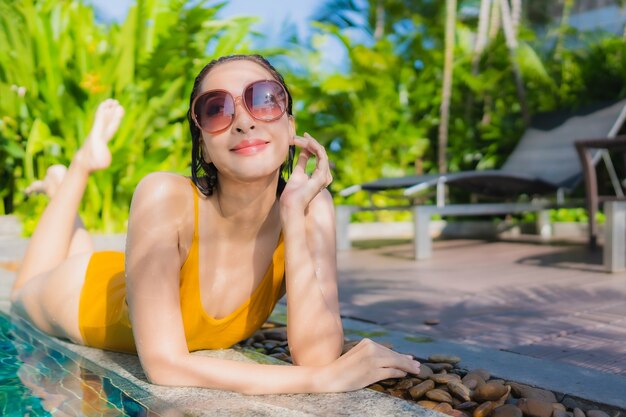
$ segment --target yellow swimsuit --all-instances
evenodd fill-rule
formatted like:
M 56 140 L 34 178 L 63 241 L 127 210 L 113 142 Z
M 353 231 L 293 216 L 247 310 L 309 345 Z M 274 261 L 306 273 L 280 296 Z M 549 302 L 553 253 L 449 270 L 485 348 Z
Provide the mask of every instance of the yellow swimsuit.
M 284 276 L 284 243 L 282 233 L 265 276 L 250 298 L 229 315 L 219 319 L 213 318 L 204 311 L 201 300 L 198 266 L 199 262 L 198 207 L 198 190 L 192 183 L 194 194 L 194 234 L 189 254 L 180 271 L 180 301 L 186 339 L 189 351 L 226 348 L 248 337 L 267 320 L 280 296 L 281 288 Z M 126 352 L 136 352 L 126 300 L 124 265 L 124 254 L 120 252 L 94 252 L 89 263 L 79 305 L 79 327 L 85 345 L 98 348 Z

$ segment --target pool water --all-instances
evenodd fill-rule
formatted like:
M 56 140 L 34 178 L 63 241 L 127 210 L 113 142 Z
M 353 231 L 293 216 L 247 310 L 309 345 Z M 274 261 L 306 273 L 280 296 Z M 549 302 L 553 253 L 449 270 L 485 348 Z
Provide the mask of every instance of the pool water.
M 0 416 L 12 417 L 37 416 L 153 416 L 159 415 L 134 399 L 127 393 L 118 388 L 114 382 L 100 370 L 89 370 L 80 358 L 72 359 L 70 354 L 63 353 L 26 325 L 19 323 L 0 312 Z

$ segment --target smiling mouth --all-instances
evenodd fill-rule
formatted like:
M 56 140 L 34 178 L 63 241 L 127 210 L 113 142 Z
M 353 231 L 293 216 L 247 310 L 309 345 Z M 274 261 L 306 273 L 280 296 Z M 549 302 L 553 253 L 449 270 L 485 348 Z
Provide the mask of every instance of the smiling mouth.
M 264 149 L 269 142 L 258 139 L 253 140 L 245 140 L 236 145 L 231 151 L 236 153 L 243 154 L 253 154 L 259 152 Z

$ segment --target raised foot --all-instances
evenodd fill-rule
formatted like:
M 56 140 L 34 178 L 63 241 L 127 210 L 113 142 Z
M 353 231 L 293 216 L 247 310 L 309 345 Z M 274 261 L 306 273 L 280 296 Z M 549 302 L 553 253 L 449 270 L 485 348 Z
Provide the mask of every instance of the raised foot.
M 49 167 L 43 180 L 37 180 L 32 183 L 24 190 L 27 195 L 36 194 L 45 194 L 50 197 L 53 197 L 58 189 L 67 171 L 67 167 L 63 165 L 58 164 Z
M 108 99 L 100 104 L 96 112 L 92 128 L 85 142 L 76 155 L 77 161 L 90 172 L 106 168 L 111 164 L 111 154 L 108 148 L 108 143 L 111 139 L 117 130 L 124 114 L 124 109 L 117 100 L 112 99 Z

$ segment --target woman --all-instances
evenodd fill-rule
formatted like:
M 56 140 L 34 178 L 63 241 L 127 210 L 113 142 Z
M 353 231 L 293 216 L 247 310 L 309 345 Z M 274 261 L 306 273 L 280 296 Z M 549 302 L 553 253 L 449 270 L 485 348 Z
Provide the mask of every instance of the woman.
M 108 167 L 111 157 L 106 145 L 118 126 L 124 110 L 112 99 L 99 106 L 91 133 L 61 181 L 46 180 L 53 196 L 31 240 L 12 295 L 16 311 L 49 334 L 99 348 L 137 352 L 148 379 L 154 384 L 216 388 L 251 394 L 334 392 L 358 389 L 382 379 L 419 372 L 419 363 L 366 339 L 342 356 L 343 334 L 338 305 L 333 203 L 325 187 L 332 181 L 325 149 L 311 136 L 296 137 L 291 97 L 281 75 L 259 55 L 234 55 L 211 62 L 197 75 L 191 96 L 189 114 L 192 142 L 192 179 L 168 173 L 151 173 L 139 183 L 131 204 L 125 262 L 122 254 L 93 252 L 92 245 L 76 214 L 90 172 Z M 277 300 L 286 293 L 288 302 L 288 340 L 294 366 L 258 365 L 190 355 L 192 350 L 228 347 L 252 334 L 267 318 Z M 302 148 L 292 174 L 285 184 L 280 172 L 293 146 Z M 316 158 L 316 168 L 310 177 L 304 170 L 310 158 Z

